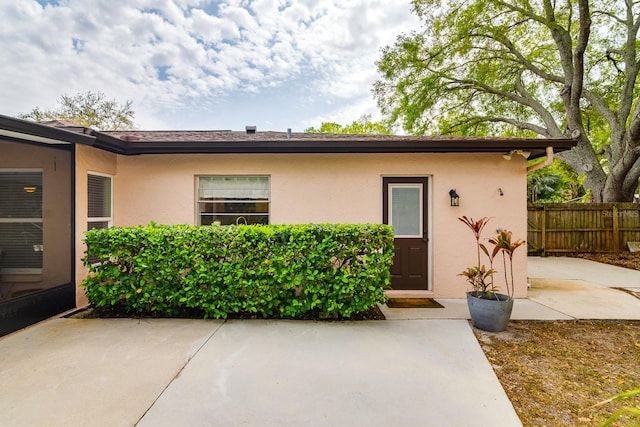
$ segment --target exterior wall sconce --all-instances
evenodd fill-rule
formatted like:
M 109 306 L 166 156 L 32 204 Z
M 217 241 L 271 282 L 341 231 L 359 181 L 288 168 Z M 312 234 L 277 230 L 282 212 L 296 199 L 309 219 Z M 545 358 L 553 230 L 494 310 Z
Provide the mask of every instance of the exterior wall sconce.
M 504 196 L 504 192 L 503 192 L 502 188 L 498 188 L 499 194 L 500 196 Z
M 455 189 L 451 189 L 449 192 L 451 202 L 451 206 L 459 206 L 459 196 L 456 191 Z
M 24 186 L 23 189 L 26 193 L 32 193 L 36 192 L 37 188 L 34 186 Z

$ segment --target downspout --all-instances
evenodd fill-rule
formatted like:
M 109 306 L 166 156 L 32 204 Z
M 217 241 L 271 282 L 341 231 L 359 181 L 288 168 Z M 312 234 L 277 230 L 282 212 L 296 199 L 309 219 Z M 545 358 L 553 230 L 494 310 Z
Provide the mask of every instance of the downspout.
M 547 148 L 546 146 L 546 159 L 542 162 L 527 167 L 527 173 L 543 168 L 550 165 L 553 161 L 554 155 L 553 147 L 552 146 L 548 146 Z

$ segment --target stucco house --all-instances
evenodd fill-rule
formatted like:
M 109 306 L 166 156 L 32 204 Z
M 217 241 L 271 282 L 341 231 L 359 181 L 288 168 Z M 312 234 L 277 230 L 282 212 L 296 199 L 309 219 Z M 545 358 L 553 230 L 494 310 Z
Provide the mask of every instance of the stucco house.
M 460 216 L 493 216 L 490 227 L 511 229 L 517 237 L 526 237 L 526 155 L 530 160 L 574 147 L 573 139 L 517 139 L 318 134 L 282 132 L 264 132 L 249 126 L 243 131 L 122 131 L 101 132 L 61 122 L 44 125 L 0 115 L 0 317 L 3 333 L 86 303 L 82 288 L 77 287 L 87 273 L 81 262 L 84 250 L 83 235 L 88 228 L 138 225 L 150 223 L 207 225 L 211 224 L 296 223 L 391 223 L 397 235 L 392 292 L 439 298 L 462 297 L 467 289 L 458 273 L 475 261 L 475 251 L 470 231 L 456 219 Z M 526 297 L 526 250 L 515 257 L 516 297 Z

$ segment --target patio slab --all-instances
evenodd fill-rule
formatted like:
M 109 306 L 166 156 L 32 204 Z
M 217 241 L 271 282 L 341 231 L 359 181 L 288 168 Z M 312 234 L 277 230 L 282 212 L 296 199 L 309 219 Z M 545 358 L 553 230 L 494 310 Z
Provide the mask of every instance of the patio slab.
M 602 286 L 615 288 L 636 287 L 640 285 L 640 271 L 606 264 L 580 258 L 564 257 L 528 257 L 528 274 L 529 278 L 568 280 L 581 280 Z
M 221 325 L 221 321 L 150 319 L 139 320 L 127 319 L 84 319 L 54 318 L 0 339 L 0 426 L 133 426 L 171 381 Z
M 448 319 L 470 319 L 467 303 L 466 299 L 439 299 L 435 300 L 441 304 L 444 308 L 390 308 L 384 304 L 380 307 L 387 320 Z M 514 302 L 513 312 L 511 318 L 513 320 L 570 320 L 572 317 L 539 302 L 528 299 L 516 299 Z
M 640 320 L 640 299 L 624 291 L 594 284 L 583 280 L 533 279 L 531 279 L 532 288 L 528 291 L 530 300 L 576 319 L 605 319 Z
M 517 426 L 521 423 L 466 321 L 445 320 L 387 321 L 362 322 L 228 321 L 169 386 L 140 422 L 139 426 L 171 426 L 178 425 L 201 426 L 392 426 L 440 425 L 455 426 L 484 425 Z

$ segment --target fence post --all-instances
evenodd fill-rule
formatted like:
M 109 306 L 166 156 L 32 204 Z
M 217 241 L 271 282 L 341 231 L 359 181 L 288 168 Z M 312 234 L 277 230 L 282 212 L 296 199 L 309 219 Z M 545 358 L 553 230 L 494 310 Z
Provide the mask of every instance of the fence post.
M 618 254 L 619 250 L 620 243 L 619 216 L 618 208 L 615 204 L 612 209 L 613 219 L 613 247 L 614 245 L 613 252 Z
M 542 250 L 541 255 L 546 255 L 546 205 L 543 205 L 541 224 L 541 246 Z

